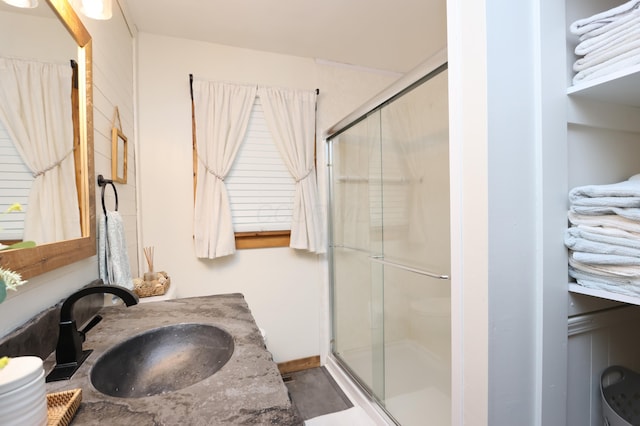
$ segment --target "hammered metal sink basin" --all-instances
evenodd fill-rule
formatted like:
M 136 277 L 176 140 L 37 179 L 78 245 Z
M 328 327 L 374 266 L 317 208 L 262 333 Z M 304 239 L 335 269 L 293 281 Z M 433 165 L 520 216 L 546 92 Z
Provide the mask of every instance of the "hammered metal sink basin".
M 131 398 L 150 396 L 182 389 L 209 377 L 222 368 L 230 358 L 234 350 L 234 342 L 230 334 L 223 330 L 214 326 L 201 324 L 176 324 L 147 331 L 120 343 L 106 351 L 96 362 L 90 373 L 91 382 L 98 391 L 114 397 Z

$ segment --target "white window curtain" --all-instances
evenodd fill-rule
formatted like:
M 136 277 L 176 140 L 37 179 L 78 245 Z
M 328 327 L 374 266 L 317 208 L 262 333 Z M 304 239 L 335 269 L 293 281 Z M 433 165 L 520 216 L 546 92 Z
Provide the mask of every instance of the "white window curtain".
M 291 228 L 290 247 L 298 249 L 305 249 L 311 252 L 324 253 L 324 247 L 321 222 L 319 200 L 317 188 L 314 157 L 315 139 L 315 120 L 316 92 L 288 90 L 276 88 L 258 88 L 258 95 L 262 102 L 266 119 L 275 142 L 289 171 L 296 181 L 296 190 L 294 200 Z
M 8 58 L 0 58 L 0 116 L 25 163 L 35 177 L 31 191 L 25 222 L 24 239 L 34 241 L 39 244 L 82 237 L 81 232 L 73 150 L 73 127 L 71 97 L 72 70 L 71 66 Z
M 198 159 L 194 225 L 195 249 L 197 257 L 211 259 L 235 253 L 235 239 L 228 196 L 224 181 L 232 165 L 247 128 L 250 114 L 257 90 L 257 86 L 244 86 L 225 83 L 201 81 L 196 79 L 193 83 L 193 92 L 195 111 L 196 150 Z

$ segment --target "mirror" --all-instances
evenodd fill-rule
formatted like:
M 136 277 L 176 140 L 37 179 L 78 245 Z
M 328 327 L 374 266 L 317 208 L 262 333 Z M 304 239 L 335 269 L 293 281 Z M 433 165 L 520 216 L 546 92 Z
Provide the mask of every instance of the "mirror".
M 77 105 L 73 105 L 73 114 L 77 113 L 78 125 L 75 133 L 73 150 L 76 166 L 76 183 L 78 190 L 78 197 L 81 237 L 44 244 L 39 244 L 31 248 L 0 250 L 0 266 L 19 272 L 25 280 L 26 279 L 78 261 L 96 254 L 95 218 L 95 192 L 93 155 L 93 116 L 92 93 L 92 44 L 90 35 L 67 0 L 47 0 L 46 2 L 57 17 L 61 27 L 66 29 L 71 36 L 70 40 L 77 46 L 77 57 L 78 88 Z M 16 32 L 8 44 L 31 40 L 33 45 L 47 45 L 41 40 L 35 40 L 28 35 L 20 35 Z M 7 11 L 7 7 L 1 9 Z
M 118 183 L 127 184 L 127 139 L 123 132 L 118 109 L 116 106 L 113 123 L 112 132 L 112 181 Z M 116 117 L 120 127 L 115 126 Z

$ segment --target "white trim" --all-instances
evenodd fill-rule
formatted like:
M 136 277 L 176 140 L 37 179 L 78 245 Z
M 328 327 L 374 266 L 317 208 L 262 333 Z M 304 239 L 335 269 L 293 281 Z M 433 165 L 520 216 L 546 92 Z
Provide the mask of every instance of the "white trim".
M 585 333 L 623 323 L 626 324 L 631 324 L 640 320 L 640 312 L 633 306 L 621 306 L 623 307 L 580 315 L 568 318 L 568 336 L 570 337 L 578 334 Z

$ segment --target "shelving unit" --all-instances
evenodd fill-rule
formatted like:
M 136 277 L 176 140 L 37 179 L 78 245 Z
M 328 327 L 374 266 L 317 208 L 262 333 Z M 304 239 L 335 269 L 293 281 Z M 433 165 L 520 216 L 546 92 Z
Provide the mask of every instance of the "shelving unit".
M 578 100 L 582 99 L 599 104 L 608 104 L 619 113 L 613 115 L 615 120 L 620 122 L 615 123 L 603 113 L 598 113 L 597 119 L 606 122 L 605 127 L 621 129 L 625 131 L 637 131 L 638 113 L 635 109 L 640 107 L 640 64 L 611 74 L 604 77 L 572 86 L 567 89 L 567 94 Z M 588 288 L 575 283 L 569 282 L 569 292 L 586 295 L 603 299 L 636 305 L 640 305 L 640 297 L 629 296 L 605 290 Z M 569 118 L 570 124 L 589 125 L 599 127 L 602 123 L 589 122 L 589 116 L 579 118 L 575 117 Z M 630 119 L 636 122 L 629 123 Z M 640 165 L 637 171 L 640 172 Z
M 636 305 L 640 305 L 640 297 L 635 297 L 603 290 L 584 287 L 576 283 L 569 282 L 569 291 L 573 293 L 586 295 L 596 297 L 603 299 L 626 303 Z
M 571 85 L 572 72 L 567 71 L 577 58 L 573 52 L 578 39 L 567 30 L 570 23 L 623 4 L 624 0 L 565 0 L 566 25 L 565 29 L 566 45 L 565 68 L 567 83 L 566 96 L 567 115 L 566 140 L 567 157 L 566 172 L 568 188 L 585 185 L 609 184 L 622 181 L 640 172 L 640 65 L 635 65 L 599 78 Z M 632 369 L 640 368 L 637 325 L 623 313 L 637 313 L 640 298 L 601 289 L 584 287 L 568 278 L 567 287 L 569 298 L 568 322 L 579 322 L 586 325 L 578 330 L 568 328 L 567 375 L 567 426 L 602 424 L 599 384 L 602 371 L 610 365 L 623 365 Z
M 591 158 L 587 160 L 579 159 L 575 165 L 570 154 L 568 166 L 570 185 L 572 180 L 580 185 L 589 184 L 612 183 L 615 175 L 618 181 L 640 172 L 640 161 L 634 159 L 640 151 L 640 112 L 640 68 L 638 64 L 596 79 L 585 81 L 569 87 L 566 92 L 571 101 L 568 106 L 568 125 L 579 129 L 573 137 L 574 149 L 573 154 L 577 153 Z M 609 0 L 596 0 L 584 1 L 566 0 L 568 23 L 620 5 L 623 1 Z M 605 290 L 588 288 L 569 281 L 568 288 L 571 293 L 586 295 L 603 299 L 636 305 L 640 305 L 640 297 L 629 296 Z M 573 62 L 573 49 L 576 42 L 567 30 L 568 45 L 567 50 L 569 68 Z M 615 149 L 620 151 L 607 158 L 603 158 L 600 164 L 594 158 L 601 152 L 611 151 Z M 633 139 L 628 135 L 634 135 L 638 140 L 635 148 L 628 139 Z M 568 138 L 572 139 L 572 131 L 568 130 Z M 620 148 L 622 139 L 626 145 Z M 588 178 L 594 179 L 590 181 L 583 181 Z
M 640 107 L 640 64 L 597 79 L 591 80 L 571 86 L 567 91 L 568 95 L 580 96 L 599 101 L 635 107 Z

